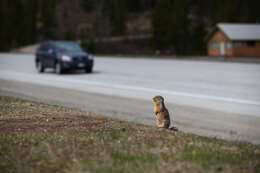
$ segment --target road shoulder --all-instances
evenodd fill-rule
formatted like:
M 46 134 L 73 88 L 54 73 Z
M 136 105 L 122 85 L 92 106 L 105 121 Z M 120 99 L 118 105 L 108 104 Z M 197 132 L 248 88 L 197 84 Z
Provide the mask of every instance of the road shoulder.
M 0 92 L 1 94 L 14 96 L 55 105 L 59 105 L 79 108 L 83 110 L 87 110 L 95 113 L 104 115 L 108 117 L 151 125 L 154 125 L 154 119 L 152 111 L 152 106 L 150 100 L 134 99 L 101 94 L 69 89 L 53 87 L 29 83 L 6 80 L 0 79 Z M 189 106 L 172 104 L 168 104 L 168 110 L 169 109 L 174 123 L 181 131 L 206 136 L 211 136 L 223 139 L 245 141 L 256 143 L 260 143 L 260 130 L 259 126 L 260 122 L 260 118 L 252 116 L 245 116 L 237 114 L 223 112 Z

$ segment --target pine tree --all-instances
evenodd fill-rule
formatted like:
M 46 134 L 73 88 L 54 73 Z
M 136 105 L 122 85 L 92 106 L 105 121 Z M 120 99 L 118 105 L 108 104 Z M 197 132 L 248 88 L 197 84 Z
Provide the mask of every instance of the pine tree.
M 115 35 L 123 35 L 125 33 L 126 27 L 125 22 L 127 10 L 126 7 L 126 0 L 112 0 L 111 3 L 112 9 L 111 15 L 112 33 Z
M 161 1 L 157 1 L 156 5 L 154 10 L 152 23 L 153 31 L 153 44 L 155 49 L 164 50 L 169 48 L 173 46 L 172 40 L 171 37 L 171 32 L 170 27 L 172 24 L 172 2 L 174 1 L 168 0 L 163 0 Z
M 43 0 L 41 2 L 41 13 L 42 19 L 41 17 L 42 23 L 42 29 L 41 33 L 44 40 L 48 40 L 55 39 L 56 37 L 56 4 L 56 0 L 47 1 Z
M 177 54 L 187 54 L 189 47 L 188 41 L 189 43 L 191 33 L 189 29 L 190 25 L 190 21 L 189 17 L 191 4 L 189 0 L 163 0 L 161 1 L 157 1 L 153 17 L 153 28 L 154 44 L 157 49 L 166 50 L 170 49 L 174 49 Z

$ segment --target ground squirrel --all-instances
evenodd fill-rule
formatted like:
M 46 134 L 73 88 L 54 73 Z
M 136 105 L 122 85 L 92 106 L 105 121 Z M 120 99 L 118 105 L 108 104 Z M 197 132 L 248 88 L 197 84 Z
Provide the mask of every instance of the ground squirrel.
M 152 98 L 153 102 L 153 111 L 155 114 L 156 119 L 156 123 L 159 128 L 166 128 L 168 129 L 170 125 L 170 116 L 168 111 L 166 107 L 165 108 L 164 99 L 162 96 L 155 96 Z

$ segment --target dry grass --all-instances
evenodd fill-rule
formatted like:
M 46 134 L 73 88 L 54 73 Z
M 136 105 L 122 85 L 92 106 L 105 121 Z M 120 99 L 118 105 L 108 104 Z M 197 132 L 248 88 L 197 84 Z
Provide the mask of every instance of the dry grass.
M 230 142 L 211 138 L 171 131 L 158 129 L 154 127 L 114 120 L 95 115 L 75 109 L 66 108 L 58 106 L 54 106 L 16 99 L 8 97 L 0 97 L 0 172 L 111 172 L 238 172 L 260 172 L 260 146 L 244 143 Z

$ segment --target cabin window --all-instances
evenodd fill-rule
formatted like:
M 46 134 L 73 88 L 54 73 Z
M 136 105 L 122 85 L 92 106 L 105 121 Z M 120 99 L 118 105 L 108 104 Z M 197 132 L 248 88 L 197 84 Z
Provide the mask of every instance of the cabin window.
M 234 41 L 236 42 L 233 42 L 233 47 L 242 47 L 243 46 L 243 42 L 238 41 Z
M 248 47 L 255 47 L 255 43 L 256 45 L 255 41 L 248 41 L 247 44 Z
M 217 41 L 211 41 L 209 45 L 210 50 L 211 49 L 215 49 L 218 48 L 218 44 Z

